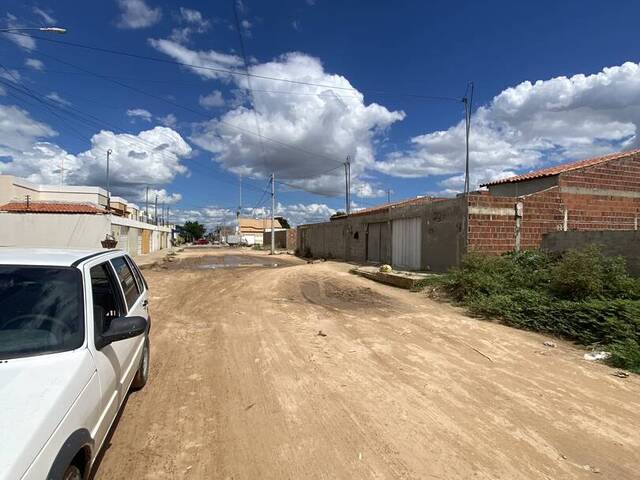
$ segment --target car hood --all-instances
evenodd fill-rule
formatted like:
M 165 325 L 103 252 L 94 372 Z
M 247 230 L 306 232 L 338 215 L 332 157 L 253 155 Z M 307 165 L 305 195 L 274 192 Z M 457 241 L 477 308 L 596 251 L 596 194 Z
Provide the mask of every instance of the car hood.
M 95 371 L 94 362 L 88 350 L 84 348 L 75 351 L 0 361 L 0 480 L 20 478 L 25 472 L 53 433 Z

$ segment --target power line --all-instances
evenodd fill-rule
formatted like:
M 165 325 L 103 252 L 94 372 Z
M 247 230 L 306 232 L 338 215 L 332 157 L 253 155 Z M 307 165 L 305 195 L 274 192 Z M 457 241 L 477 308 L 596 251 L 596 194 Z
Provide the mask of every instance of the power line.
M 31 37 L 42 41 L 95 51 L 151 61 L 210 71 L 238 76 L 244 76 L 268 80 L 333 89 L 363 93 L 367 92 L 378 94 L 390 94 L 414 98 L 433 100 L 453 101 L 460 102 L 460 98 L 448 96 L 441 96 L 394 92 L 388 92 L 381 90 L 359 90 L 355 88 L 324 84 L 274 77 L 246 72 L 202 65 L 198 65 L 166 59 L 99 47 L 50 38 L 27 34 L 23 32 L 6 32 L 11 34 Z

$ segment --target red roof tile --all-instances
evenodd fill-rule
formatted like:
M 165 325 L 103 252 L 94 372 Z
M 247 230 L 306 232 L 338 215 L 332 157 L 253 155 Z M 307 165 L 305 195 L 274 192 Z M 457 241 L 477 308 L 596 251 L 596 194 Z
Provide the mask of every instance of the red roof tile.
M 0 206 L 0 211 L 16 213 L 50 213 L 73 214 L 102 214 L 107 212 L 105 210 L 94 206 L 90 204 L 74 203 L 60 203 L 38 202 L 29 202 L 28 207 L 26 202 L 11 202 L 4 205 Z
M 543 169 L 486 183 L 481 186 L 489 186 L 508 183 L 512 183 L 556 175 L 562 173 L 588 167 L 634 155 L 640 153 L 640 149 L 623 152 L 618 152 L 603 156 L 557 165 Z

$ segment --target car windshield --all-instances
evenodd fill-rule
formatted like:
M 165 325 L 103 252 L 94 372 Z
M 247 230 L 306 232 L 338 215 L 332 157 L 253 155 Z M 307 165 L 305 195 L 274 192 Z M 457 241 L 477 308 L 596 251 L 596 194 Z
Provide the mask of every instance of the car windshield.
M 81 274 L 79 270 L 69 267 L 44 267 L 0 265 L 0 359 L 14 358 L 69 350 L 80 347 L 84 341 L 84 316 Z

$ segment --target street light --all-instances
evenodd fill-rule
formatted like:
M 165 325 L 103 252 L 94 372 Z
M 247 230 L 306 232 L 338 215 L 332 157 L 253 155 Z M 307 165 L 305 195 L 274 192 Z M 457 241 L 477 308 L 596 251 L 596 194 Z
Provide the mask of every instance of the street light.
M 67 32 L 66 28 L 56 27 L 40 27 L 34 28 L 24 27 L 18 27 L 14 28 L 6 28 L 0 29 L 0 33 L 9 33 L 25 31 L 37 31 L 53 33 L 59 34 L 63 34 Z

